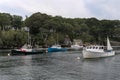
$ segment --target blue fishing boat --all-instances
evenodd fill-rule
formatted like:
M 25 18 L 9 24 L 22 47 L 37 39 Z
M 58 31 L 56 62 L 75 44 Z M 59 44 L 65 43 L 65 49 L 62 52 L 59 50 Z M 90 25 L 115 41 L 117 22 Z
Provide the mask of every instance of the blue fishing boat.
M 56 52 L 63 51 L 67 51 L 67 48 L 63 48 L 59 45 L 54 45 L 48 48 L 48 52 Z

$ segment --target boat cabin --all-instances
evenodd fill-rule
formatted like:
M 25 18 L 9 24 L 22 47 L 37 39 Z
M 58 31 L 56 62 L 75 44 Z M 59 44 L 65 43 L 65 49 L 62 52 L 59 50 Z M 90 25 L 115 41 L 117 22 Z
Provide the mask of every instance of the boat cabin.
M 85 49 L 87 51 L 100 52 L 104 52 L 104 46 L 94 45 L 90 45 L 92 46 L 86 46 Z
M 52 45 L 51 49 L 52 48 L 56 48 L 61 49 L 61 45 Z

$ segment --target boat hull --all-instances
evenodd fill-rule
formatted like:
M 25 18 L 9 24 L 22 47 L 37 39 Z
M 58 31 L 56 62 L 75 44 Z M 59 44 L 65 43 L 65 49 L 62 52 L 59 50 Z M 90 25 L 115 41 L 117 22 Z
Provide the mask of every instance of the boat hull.
M 63 51 L 67 51 L 67 49 L 65 48 L 48 48 L 48 52 L 56 52 Z
M 115 55 L 115 51 L 111 51 L 99 52 L 95 52 L 83 50 L 82 52 L 83 54 L 83 58 L 98 58 L 103 57 L 114 56 Z
M 45 52 L 46 51 L 32 51 L 28 52 L 16 50 L 11 50 L 10 56 L 11 55 L 30 55 L 37 54 L 41 54 Z

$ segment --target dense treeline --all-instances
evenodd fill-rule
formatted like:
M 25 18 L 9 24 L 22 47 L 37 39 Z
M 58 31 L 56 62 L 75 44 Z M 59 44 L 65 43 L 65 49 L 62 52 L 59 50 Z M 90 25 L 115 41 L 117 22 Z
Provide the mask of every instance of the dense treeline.
M 40 13 L 40 12 L 32 14 L 30 17 L 25 17 L 27 18 L 23 21 L 21 16 L 15 15 L 11 15 L 7 13 L 0 13 L 0 47 L 19 47 L 26 43 L 27 39 L 27 33 L 24 29 L 24 27 L 29 27 L 30 30 L 31 40 L 34 45 L 36 44 L 39 45 L 44 45 L 46 44 L 51 45 L 57 43 L 64 44 L 65 38 L 69 38 L 72 42 L 74 38 L 75 39 L 80 39 L 84 42 L 83 43 L 104 43 L 106 36 L 108 36 L 114 41 L 120 41 L 120 21 L 118 20 L 99 20 L 95 18 L 65 18 L 60 16 L 56 16 L 54 17 L 50 15 Z
M 28 33 L 24 30 L 22 30 L 22 27 L 26 26 L 24 25 L 24 21 L 23 21 L 21 16 L 15 15 L 11 15 L 8 13 L 0 13 L 0 48 L 8 48 L 19 47 L 24 44 L 25 44 L 27 40 L 27 36 L 26 38 L 27 34 Z

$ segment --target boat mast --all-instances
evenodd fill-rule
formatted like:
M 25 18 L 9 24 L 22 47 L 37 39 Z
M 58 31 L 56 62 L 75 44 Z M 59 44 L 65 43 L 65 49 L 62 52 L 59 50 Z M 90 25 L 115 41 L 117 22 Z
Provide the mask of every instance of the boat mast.
M 29 43 L 29 28 L 27 29 L 28 33 L 28 45 Z
M 30 44 L 31 46 L 31 41 L 30 32 L 28 31 L 30 31 L 28 27 L 27 26 L 28 37 L 27 44 Z

